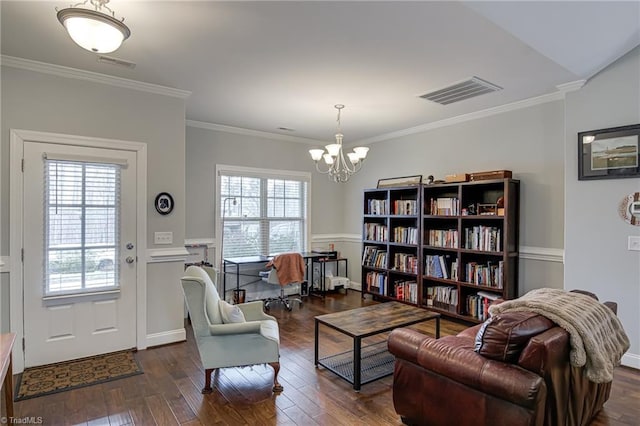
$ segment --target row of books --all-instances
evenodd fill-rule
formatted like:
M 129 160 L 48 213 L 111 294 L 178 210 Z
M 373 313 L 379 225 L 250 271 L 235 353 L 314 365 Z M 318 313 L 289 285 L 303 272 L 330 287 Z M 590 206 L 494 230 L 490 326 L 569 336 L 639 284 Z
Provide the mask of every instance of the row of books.
M 430 215 L 438 215 L 455 216 L 460 214 L 460 202 L 458 198 L 452 197 L 444 197 L 442 198 L 431 198 L 430 201 L 428 211 Z
M 384 242 L 388 241 L 388 230 L 386 226 L 381 224 L 373 223 L 364 223 L 365 231 L 364 235 L 366 240 L 373 241 L 379 241 Z
M 503 261 L 496 262 L 488 262 L 485 264 L 479 264 L 475 262 L 470 262 L 465 265 L 465 273 L 466 281 L 473 284 L 491 287 L 499 289 L 503 289 Z
M 427 287 L 426 292 L 427 306 L 440 307 L 448 310 L 450 306 L 456 307 L 458 303 L 458 289 L 454 287 L 446 286 L 435 286 L 433 287 Z
M 415 255 L 403 253 L 396 253 L 394 256 L 394 270 L 402 272 L 412 273 L 417 274 L 418 268 L 418 259 Z
M 489 316 L 488 309 L 492 302 L 500 296 L 490 293 L 481 291 L 476 294 L 470 295 L 466 297 L 466 310 L 467 314 L 477 319 L 482 321 L 486 320 Z
M 387 278 L 386 274 L 382 273 L 374 272 L 368 272 L 366 276 L 366 287 L 368 292 L 381 294 L 382 295 L 386 295 L 387 285 Z
M 453 279 L 457 279 L 457 260 L 451 262 L 449 261 L 450 255 L 426 255 L 424 266 L 425 267 L 424 274 L 436 278 Z
M 501 231 L 498 227 L 479 226 L 475 226 L 471 228 L 465 228 L 464 232 L 465 234 L 465 244 L 464 248 L 473 250 L 488 251 L 501 251 Z
M 416 200 L 395 200 L 393 203 L 393 214 L 400 215 L 418 215 L 418 206 Z
M 371 214 L 388 215 L 388 204 L 387 200 L 369 199 L 367 202 L 367 211 L 366 209 L 367 214 Z
M 428 230 L 428 237 L 429 245 L 438 247 L 457 248 L 459 243 L 459 234 L 456 229 L 442 230 L 434 229 Z
M 396 299 L 413 303 L 417 304 L 418 296 L 418 289 L 416 281 L 399 281 L 394 283 L 394 292 Z
M 418 244 L 418 229 L 414 227 L 395 227 L 393 230 L 393 241 L 397 243 L 412 244 Z
M 380 268 L 386 268 L 387 262 L 387 253 L 386 251 L 375 246 L 365 246 L 363 252 L 362 265 L 365 266 Z

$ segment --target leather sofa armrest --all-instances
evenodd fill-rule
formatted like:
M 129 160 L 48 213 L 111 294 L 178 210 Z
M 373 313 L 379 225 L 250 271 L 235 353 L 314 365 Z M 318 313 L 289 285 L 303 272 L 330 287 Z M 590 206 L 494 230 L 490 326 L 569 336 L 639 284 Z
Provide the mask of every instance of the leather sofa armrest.
M 417 364 L 417 356 L 418 350 L 422 342 L 428 338 L 429 336 L 407 328 L 396 328 L 390 334 L 387 343 L 389 351 L 395 356 Z
M 535 409 L 540 400 L 546 398 L 546 385 L 541 377 L 516 365 L 488 359 L 469 349 L 468 340 L 451 336 L 441 339 L 435 339 L 410 329 L 398 329 L 393 331 L 389 337 L 388 344 L 390 352 L 397 357 L 417 364 L 425 369 L 476 390 L 530 409 Z

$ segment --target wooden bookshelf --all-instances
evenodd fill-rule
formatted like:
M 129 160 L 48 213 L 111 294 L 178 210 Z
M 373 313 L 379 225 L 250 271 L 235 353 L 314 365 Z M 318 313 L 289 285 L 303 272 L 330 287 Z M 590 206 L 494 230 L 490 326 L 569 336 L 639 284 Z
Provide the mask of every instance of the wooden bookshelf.
M 518 263 L 519 195 L 519 181 L 512 178 L 480 181 L 365 190 L 364 197 L 362 269 L 363 293 L 384 300 L 396 300 L 436 311 L 448 316 L 472 322 L 479 322 L 485 319 L 487 305 L 492 298 L 512 299 L 517 295 Z

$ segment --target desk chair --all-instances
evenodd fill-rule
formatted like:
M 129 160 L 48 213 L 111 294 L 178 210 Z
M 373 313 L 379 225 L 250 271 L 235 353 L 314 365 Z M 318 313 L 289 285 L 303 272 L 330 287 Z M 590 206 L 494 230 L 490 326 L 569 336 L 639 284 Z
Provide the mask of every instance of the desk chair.
M 298 301 L 302 307 L 302 301 L 299 297 L 291 298 L 285 295 L 285 287 L 295 284 L 303 284 L 305 275 L 305 263 L 301 253 L 285 253 L 275 256 L 271 261 L 267 263 L 266 267 L 271 267 L 267 277 L 267 283 L 280 286 L 280 293 L 278 297 L 274 298 L 269 298 L 264 301 L 264 309 L 269 310 L 272 302 L 276 302 L 283 303 L 287 310 L 292 311 L 291 301 Z

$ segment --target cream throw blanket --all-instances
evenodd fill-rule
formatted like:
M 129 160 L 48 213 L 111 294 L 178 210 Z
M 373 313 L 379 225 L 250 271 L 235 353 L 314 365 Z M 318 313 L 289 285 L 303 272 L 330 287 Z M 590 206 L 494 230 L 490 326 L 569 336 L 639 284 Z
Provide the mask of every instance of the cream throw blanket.
M 612 382 L 614 367 L 619 365 L 622 355 L 630 348 L 630 343 L 620 321 L 611 309 L 589 296 L 557 289 L 544 288 L 531 291 L 518 299 L 510 300 L 490 307 L 489 312 L 492 316 L 503 312 L 516 311 L 534 312 L 546 317 L 564 329 L 569 333 L 571 346 L 570 357 L 571 365 L 578 367 L 585 366 L 586 375 L 589 380 L 596 383 Z

